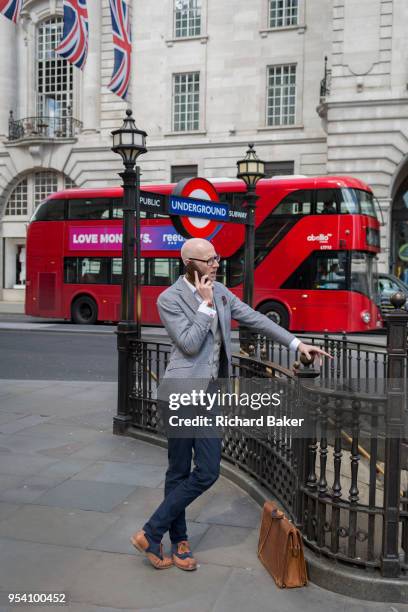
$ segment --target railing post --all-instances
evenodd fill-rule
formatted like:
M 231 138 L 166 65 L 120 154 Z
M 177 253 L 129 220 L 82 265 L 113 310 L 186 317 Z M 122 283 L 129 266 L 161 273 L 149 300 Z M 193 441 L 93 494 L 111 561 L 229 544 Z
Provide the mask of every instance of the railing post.
M 386 577 L 397 577 L 400 573 L 399 543 L 400 501 L 401 466 L 401 429 L 404 412 L 404 398 L 406 386 L 407 334 L 408 312 L 400 308 L 405 304 L 406 296 L 401 293 L 396 293 L 391 298 L 391 302 L 396 310 L 384 315 L 388 327 L 387 332 L 387 394 L 385 456 L 384 476 L 383 531 L 381 565 L 382 575 Z
M 72 109 L 70 105 L 67 105 L 66 110 L 66 124 L 67 122 L 66 132 L 65 136 L 72 138 L 74 136 L 73 131 L 73 124 Z
M 14 133 L 14 121 L 13 112 L 11 109 L 9 112 L 9 140 L 13 140 L 15 138 Z
M 309 446 L 311 442 L 310 438 L 303 437 L 294 439 L 294 455 L 296 463 L 297 483 L 295 494 L 294 513 L 295 524 L 302 532 L 304 525 L 304 495 L 303 488 L 306 484 L 309 472 Z M 310 367 L 312 361 L 301 355 L 300 360 L 305 367 L 300 368 L 300 363 L 296 361 L 293 365 L 296 379 L 296 405 L 299 406 L 304 403 L 304 396 L 303 381 L 310 380 L 316 378 L 321 374 L 319 372 Z

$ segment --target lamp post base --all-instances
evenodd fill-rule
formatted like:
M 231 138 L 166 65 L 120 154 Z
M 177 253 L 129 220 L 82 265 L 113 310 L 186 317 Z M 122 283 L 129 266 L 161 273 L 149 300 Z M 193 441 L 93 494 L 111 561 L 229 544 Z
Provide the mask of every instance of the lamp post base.
M 139 352 L 140 342 L 140 325 L 132 321 L 120 321 L 117 329 L 118 367 L 118 393 L 117 414 L 113 420 L 113 433 L 119 435 L 124 435 L 132 420 L 131 398 L 130 398 L 131 392 L 135 385 L 135 378 L 138 379 L 139 365 L 137 362 L 140 360 Z
M 112 433 L 115 435 L 126 435 L 129 428 L 132 422 L 130 415 L 118 415 L 113 418 L 113 429 Z

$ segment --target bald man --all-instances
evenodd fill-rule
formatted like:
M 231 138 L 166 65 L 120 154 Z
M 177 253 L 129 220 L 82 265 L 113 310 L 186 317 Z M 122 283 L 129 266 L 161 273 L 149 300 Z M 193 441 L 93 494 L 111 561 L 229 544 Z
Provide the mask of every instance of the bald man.
M 203 239 L 193 238 L 185 242 L 181 250 L 181 257 L 187 268 L 195 267 L 194 275 L 190 274 L 181 277 L 160 295 L 157 303 L 160 317 L 172 342 L 171 356 L 163 379 L 188 380 L 201 379 L 207 386 L 207 391 L 217 389 L 217 379 L 231 377 L 231 318 L 235 319 L 241 324 L 309 357 L 330 356 L 318 347 L 304 344 L 292 334 L 241 301 L 223 285 L 215 280 L 220 258 L 211 243 Z M 188 541 L 185 513 L 185 508 L 212 485 L 219 476 L 221 456 L 221 440 L 219 436 L 205 437 L 192 435 L 192 438 L 168 437 L 168 467 L 165 480 L 165 498 L 141 530 L 131 537 L 132 544 L 145 555 L 156 569 L 166 569 L 173 565 L 185 571 L 195 570 L 197 565 Z M 164 556 L 161 540 L 168 530 L 172 547 L 171 556 Z M 195 467 L 191 472 L 193 450 Z

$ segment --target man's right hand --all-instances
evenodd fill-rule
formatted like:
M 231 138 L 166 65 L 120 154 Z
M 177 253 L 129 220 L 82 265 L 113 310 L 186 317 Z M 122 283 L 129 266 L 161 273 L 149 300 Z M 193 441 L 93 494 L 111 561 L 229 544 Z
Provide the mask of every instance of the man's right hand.
M 204 275 L 199 279 L 197 271 L 194 271 L 195 277 L 195 286 L 197 291 L 201 297 L 208 305 L 212 305 L 213 299 L 213 282 L 209 279 L 208 275 Z

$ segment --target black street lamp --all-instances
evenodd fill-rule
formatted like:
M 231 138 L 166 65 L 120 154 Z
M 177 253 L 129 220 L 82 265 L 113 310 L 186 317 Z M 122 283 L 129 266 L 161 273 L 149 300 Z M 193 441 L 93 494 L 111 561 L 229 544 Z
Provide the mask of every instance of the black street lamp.
M 122 254 L 122 283 L 121 306 L 121 322 L 135 322 L 134 303 L 134 295 L 136 287 L 136 331 L 140 340 L 140 223 L 140 203 L 139 199 L 140 183 L 140 170 L 138 166 L 135 167 L 137 157 L 147 151 L 145 144 L 146 132 L 137 129 L 132 112 L 129 108 L 126 112 L 126 117 L 121 128 L 112 132 L 113 142 L 112 151 L 121 155 L 126 170 L 119 174 L 123 180 L 123 231 Z M 136 283 L 134 265 L 135 259 L 135 242 L 136 244 Z
M 123 180 L 123 227 L 122 252 L 121 319 L 117 328 L 119 357 L 118 372 L 118 411 L 114 421 L 114 432 L 119 433 L 123 432 L 126 427 L 125 423 L 129 420 L 129 394 L 132 387 L 132 377 L 134 373 L 130 348 L 130 340 L 136 340 L 139 348 L 141 337 L 141 264 L 140 241 L 140 168 L 136 164 L 138 156 L 146 152 L 146 132 L 137 129 L 131 110 L 127 109 L 124 123 L 119 129 L 112 131 L 113 144 L 112 151 L 121 155 L 125 169 L 120 175 Z M 135 293 L 136 295 L 136 323 L 135 320 Z M 135 268 L 135 244 L 136 246 L 136 271 Z
M 237 162 L 238 171 L 237 176 L 245 182 L 247 189 L 245 196 L 247 215 L 245 227 L 245 252 L 244 275 L 243 301 L 252 307 L 253 303 L 254 273 L 255 239 L 255 216 L 256 204 L 258 197 L 255 192 L 257 182 L 265 176 L 264 170 L 265 166 L 264 162 L 258 158 L 254 149 L 254 144 L 250 144 L 245 158 Z M 247 353 L 250 341 L 247 330 L 240 328 L 240 335 L 241 345 Z

